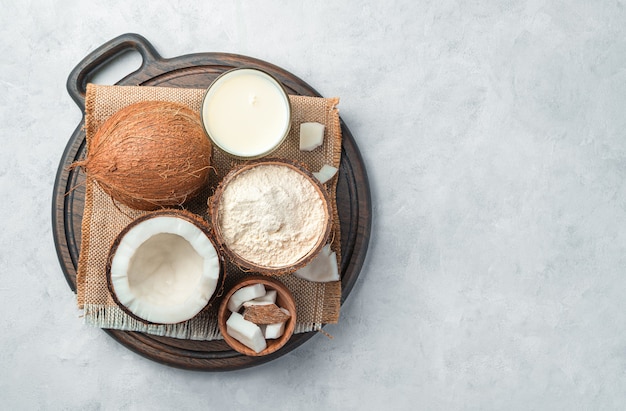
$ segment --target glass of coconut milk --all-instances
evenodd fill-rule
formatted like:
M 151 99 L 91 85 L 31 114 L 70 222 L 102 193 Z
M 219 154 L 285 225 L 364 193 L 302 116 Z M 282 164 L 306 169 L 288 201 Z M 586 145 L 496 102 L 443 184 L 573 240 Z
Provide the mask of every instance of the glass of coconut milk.
M 237 158 L 248 159 L 260 158 L 274 151 L 285 140 L 291 125 L 291 106 L 289 98 L 281 83 L 269 74 L 261 70 L 250 68 L 237 68 L 221 74 L 208 88 L 203 100 L 201 110 L 202 123 L 207 134 L 213 143 L 223 151 Z

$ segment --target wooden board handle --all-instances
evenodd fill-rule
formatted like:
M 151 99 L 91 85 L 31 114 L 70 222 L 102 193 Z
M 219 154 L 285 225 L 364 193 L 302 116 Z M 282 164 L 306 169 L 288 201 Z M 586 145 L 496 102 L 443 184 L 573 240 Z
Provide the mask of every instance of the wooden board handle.
M 123 53 L 133 50 L 139 52 L 142 57 L 142 65 L 134 72 L 128 76 L 141 72 L 147 67 L 156 63 L 162 59 L 156 50 L 149 41 L 139 34 L 131 33 L 125 33 L 105 43 L 86 56 L 71 72 L 67 81 L 67 90 L 80 109 L 84 111 L 86 89 L 86 85 L 97 71 Z

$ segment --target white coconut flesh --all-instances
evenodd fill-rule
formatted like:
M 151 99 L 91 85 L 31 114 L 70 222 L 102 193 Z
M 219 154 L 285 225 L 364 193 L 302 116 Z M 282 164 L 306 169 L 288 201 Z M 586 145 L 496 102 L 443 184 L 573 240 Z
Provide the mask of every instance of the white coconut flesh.
M 170 216 L 158 216 L 141 222 L 129 229 L 120 242 L 111 262 L 111 283 L 118 301 L 136 316 L 153 323 L 177 323 L 190 319 L 200 312 L 207 304 L 216 290 L 220 272 L 220 261 L 215 248 L 210 240 L 202 230 L 187 220 Z

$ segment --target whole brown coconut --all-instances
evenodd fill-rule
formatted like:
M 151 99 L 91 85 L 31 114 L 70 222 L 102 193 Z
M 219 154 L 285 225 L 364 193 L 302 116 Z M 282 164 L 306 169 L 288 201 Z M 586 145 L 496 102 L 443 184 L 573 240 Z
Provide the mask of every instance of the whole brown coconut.
M 196 195 L 207 182 L 211 166 L 212 145 L 204 133 L 199 114 L 180 104 L 168 102 L 152 101 L 133 104 L 120 110 L 109 118 L 96 132 L 89 143 L 86 160 L 74 163 L 73 167 L 79 166 L 83 167 L 88 177 L 95 179 L 106 193 L 116 200 L 132 208 L 143 210 L 153 210 L 163 207 L 179 205 Z

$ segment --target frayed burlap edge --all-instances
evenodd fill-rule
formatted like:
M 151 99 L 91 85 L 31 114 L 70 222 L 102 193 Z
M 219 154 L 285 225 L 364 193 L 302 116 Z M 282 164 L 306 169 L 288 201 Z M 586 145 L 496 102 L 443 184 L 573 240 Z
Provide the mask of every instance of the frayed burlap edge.
M 137 320 L 128 315 L 120 308 L 115 306 L 84 304 L 84 313 L 85 323 L 89 325 L 101 328 L 118 329 L 118 330 L 144 332 L 154 335 L 193 340 L 213 340 L 222 338 L 217 324 L 206 321 L 192 322 L 188 321 L 178 324 L 158 325 L 152 324 L 148 325 Z

